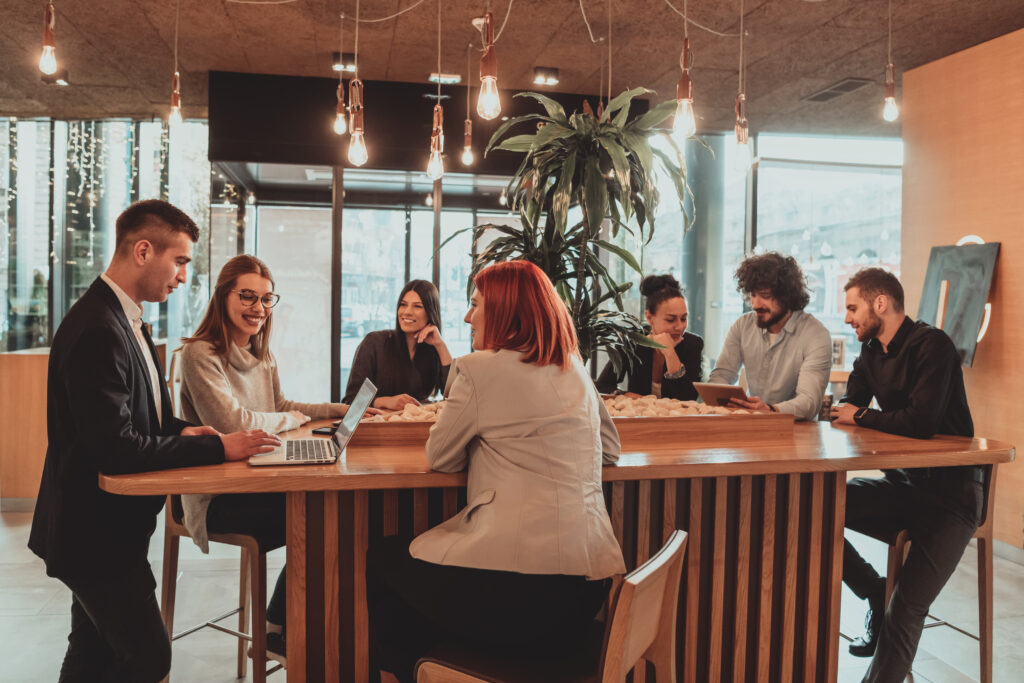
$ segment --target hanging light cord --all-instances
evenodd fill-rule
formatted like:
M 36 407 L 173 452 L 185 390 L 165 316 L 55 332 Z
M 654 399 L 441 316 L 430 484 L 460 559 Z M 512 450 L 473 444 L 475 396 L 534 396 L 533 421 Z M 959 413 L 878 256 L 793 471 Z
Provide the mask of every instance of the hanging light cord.
M 467 105 L 467 113 L 466 117 L 468 121 L 471 117 L 470 109 L 471 91 L 471 84 L 472 80 L 471 75 L 471 52 L 473 48 L 472 42 L 467 45 L 467 70 L 466 74 L 467 88 L 467 97 L 466 101 Z
M 344 28 L 343 24 L 345 16 L 343 11 L 339 16 L 339 58 L 342 62 L 342 68 L 339 72 L 339 83 L 343 83 L 344 73 L 344 52 L 343 48 Z
M 360 9 L 360 1 L 356 0 L 356 13 L 354 39 L 354 53 L 355 75 L 358 79 L 359 39 Z
M 581 13 L 590 38 L 592 43 L 597 43 L 605 41 L 604 37 L 599 37 L 595 38 L 589 21 L 585 12 L 583 4 L 583 0 L 578 0 Z
M 740 22 L 739 45 L 739 93 L 744 93 L 744 5 L 744 0 L 740 0 Z
M 888 63 L 892 64 L 892 11 L 891 13 L 892 6 L 892 2 L 893 1 L 889 0 L 888 5 Z
M 174 48 L 174 72 L 178 74 L 178 40 L 180 17 L 180 0 L 177 0 L 176 7 L 175 29 Z
M 437 93 L 438 103 L 441 102 L 441 36 L 442 31 L 441 24 L 441 8 L 442 0 L 437 0 L 437 72 L 438 76 L 437 83 Z
M 665 0 L 665 3 L 677 14 L 685 19 L 686 23 L 700 29 L 717 36 L 724 37 L 738 37 L 740 33 L 728 33 L 718 31 L 699 23 L 688 17 L 688 14 L 685 9 L 685 1 L 684 4 L 684 9 L 682 12 L 674 6 L 669 0 Z
M 612 97 L 612 12 L 612 7 L 611 0 L 607 0 L 607 16 L 608 30 L 607 35 L 608 57 L 608 100 L 611 101 Z

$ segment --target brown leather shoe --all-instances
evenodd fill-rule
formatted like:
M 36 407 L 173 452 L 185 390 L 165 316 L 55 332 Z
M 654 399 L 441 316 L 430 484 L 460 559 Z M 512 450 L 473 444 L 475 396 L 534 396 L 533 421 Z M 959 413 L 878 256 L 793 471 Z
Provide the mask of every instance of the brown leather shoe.
M 876 597 L 869 597 L 869 608 L 865 617 L 865 633 L 851 642 L 848 648 L 851 655 L 858 657 L 872 657 L 875 652 L 885 613 L 884 604 L 884 594 Z

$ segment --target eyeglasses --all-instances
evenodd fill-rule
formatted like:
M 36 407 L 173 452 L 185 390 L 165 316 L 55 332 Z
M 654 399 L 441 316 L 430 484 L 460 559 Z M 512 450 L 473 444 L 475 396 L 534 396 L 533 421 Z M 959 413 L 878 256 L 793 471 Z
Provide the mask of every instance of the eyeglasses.
M 264 308 L 271 309 L 280 301 L 280 295 L 275 293 L 269 293 L 265 294 L 261 297 L 256 294 L 256 292 L 250 289 L 243 289 L 241 290 L 229 290 L 233 293 L 237 292 L 240 300 L 244 306 L 251 307 L 255 305 L 257 301 L 261 302 Z

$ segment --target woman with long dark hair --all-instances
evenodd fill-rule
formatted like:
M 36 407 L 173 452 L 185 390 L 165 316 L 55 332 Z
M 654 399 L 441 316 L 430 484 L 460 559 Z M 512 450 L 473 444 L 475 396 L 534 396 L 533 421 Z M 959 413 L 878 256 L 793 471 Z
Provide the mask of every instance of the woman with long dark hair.
M 688 326 L 688 306 L 679 283 L 673 276 L 666 274 L 645 276 L 640 285 L 640 292 L 645 298 L 645 317 L 651 328 L 648 338 L 661 344 L 663 348 L 637 347 L 637 361 L 632 369 L 622 368 L 618 374 L 611 363 L 607 364 L 596 382 L 601 393 L 613 393 L 622 381 L 628 377 L 627 390 L 634 393 L 681 400 L 697 400 L 698 394 L 692 383 L 702 381 L 702 354 L 704 343 L 702 338 L 686 331 Z
M 468 468 L 468 504 L 459 514 L 411 541 L 397 537 L 384 538 L 369 548 L 366 567 L 372 644 L 381 668 L 412 682 L 416 660 L 439 641 L 454 641 L 509 651 L 542 647 L 551 651 L 578 646 L 608 594 L 611 576 L 624 571 L 623 555 L 613 533 L 602 493 L 601 465 L 618 460 L 618 434 L 581 360 L 571 316 L 545 274 L 529 261 L 512 261 L 489 266 L 475 277 L 476 288 L 466 320 L 472 327 L 474 352 L 455 361 L 445 407 L 432 429 L 425 450 L 431 468 L 451 473 Z
M 313 419 L 345 416 L 348 405 L 335 403 L 300 403 L 286 399 L 281 391 L 276 361 L 268 346 L 273 319 L 272 310 L 281 297 L 274 292 L 274 280 L 266 264 L 252 255 L 239 255 L 229 260 L 221 270 L 205 316 L 193 336 L 185 339 L 181 354 L 181 418 L 210 426 L 224 433 L 258 428 L 273 433 L 294 429 Z M 184 522 L 197 546 L 208 553 L 208 533 L 241 533 L 257 537 L 262 547 L 269 550 L 285 545 L 285 496 L 280 493 L 255 493 L 251 494 L 183 495 Z M 268 655 L 280 661 L 284 658 L 285 574 L 282 569 L 267 609 Z
M 375 331 L 367 335 L 356 350 L 349 376 L 344 401 L 349 404 L 367 377 L 379 388 L 373 405 L 377 409 L 400 410 L 407 404 L 418 404 L 444 388 L 452 360 L 451 355 L 441 335 L 441 320 L 438 290 L 432 283 L 424 280 L 413 280 L 406 284 L 399 295 L 394 329 Z

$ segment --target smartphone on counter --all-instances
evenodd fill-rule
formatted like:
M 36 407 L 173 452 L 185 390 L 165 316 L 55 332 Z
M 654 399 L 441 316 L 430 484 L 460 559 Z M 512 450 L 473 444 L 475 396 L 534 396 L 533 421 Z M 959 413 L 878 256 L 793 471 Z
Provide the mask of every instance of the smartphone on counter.
M 334 434 L 336 430 L 336 426 L 326 426 L 322 427 L 319 427 L 312 430 L 312 433 L 316 435 L 323 435 L 330 436 Z

